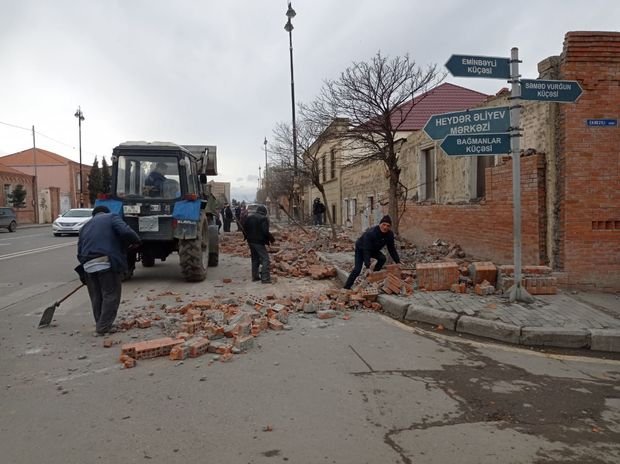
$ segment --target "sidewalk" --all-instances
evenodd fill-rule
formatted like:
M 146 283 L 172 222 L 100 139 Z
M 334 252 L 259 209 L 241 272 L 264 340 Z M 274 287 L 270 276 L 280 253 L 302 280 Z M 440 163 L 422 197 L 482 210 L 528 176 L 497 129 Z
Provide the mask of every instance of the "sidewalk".
M 620 353 L 620 295 L 597 292 L 573 292 L 561 291 L 556 295 L 538 295 L 533 304 L 511 303 L 504 295 L 492 295 L 483 297 L 473 294 L 459 294 L 446 291 L 415 291 L 411 296 L 379 295 L 378 299 L 386 313 L 398 320 L 427 323 L 449 330 L 515 344 L 540 347 L 545 346 Z M 337 253 L 323 253 L 323 258 L 337 268 L 339 279 L 344 283 L 353 264 L 351 254 Z

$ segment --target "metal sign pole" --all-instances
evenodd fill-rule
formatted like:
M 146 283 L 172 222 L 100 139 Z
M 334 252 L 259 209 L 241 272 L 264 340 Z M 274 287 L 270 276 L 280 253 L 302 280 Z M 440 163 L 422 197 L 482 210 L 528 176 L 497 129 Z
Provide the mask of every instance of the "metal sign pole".
M 512 166 L 513 198 L 513 225 L 514 247 L 514 283 L 509 292 L 509 297 L 511 302 L 518 301 L 529 303 L 535 301 L 531 296 L 522 286 L 521 226 L 521 201 L 520 170 L 520 113 L 521 109 L 520 100 L 521 94 L 520 81 L 518 48 L 514 47 L 511 51 L 510 69 L 511 95 L 510 117 L 511 121 L 511 147 L 513 166 Z

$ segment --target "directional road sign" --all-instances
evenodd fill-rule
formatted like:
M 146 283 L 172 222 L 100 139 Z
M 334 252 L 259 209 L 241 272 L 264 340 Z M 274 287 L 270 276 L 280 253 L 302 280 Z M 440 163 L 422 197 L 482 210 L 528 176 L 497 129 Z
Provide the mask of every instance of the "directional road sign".
M 577 81 L 551 80 L 535 80 L 521 79 L 521 98 L 525 100 L 533 100 L 555 102 L 575 102 L 582 93 L 582 89 Z
M 487 108 L 440 114 L 432 116 L 423 129 L 432 140 L 441 140 L 449 135 L 463 135 L 485 133 L 493 133 L 508 132 L 510 125 L 510 115 L 508 107 L 491 107 Z
M 440 146 L 445 153 L 450 156 L 460 156 L 464 155 L 475 156 L 481 156 L 510 153 L 510 135 L 506 133 L 490 133 L 488 134 L 464 135 L 450 135 L 446 137 Z
M 452 55 L 445 65 L 453 76 L 458 77 L 478 77 L 487 78 L 508 79 L 510 76 L 510 67 L 509 58 L 460 55 Z

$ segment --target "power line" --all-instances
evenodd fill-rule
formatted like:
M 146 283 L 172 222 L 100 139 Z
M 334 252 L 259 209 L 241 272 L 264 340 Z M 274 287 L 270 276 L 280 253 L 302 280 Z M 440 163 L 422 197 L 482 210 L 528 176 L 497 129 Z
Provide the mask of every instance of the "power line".
M 27 128 L 13 124 L 8 123 L 0 121 L 0 125 L 1 124 L 12 127 L 25 130 L 29 132 L 31 131 L 31 128 Z
M 35 129 L 35 134 L 43 137 L 53 141 L 59 144 L 70 148 L 75 151 L 76 147 L 70 144 L 68 144 L 52 137 L 45 134 Z M 19 129 L 25 130 L 31 132 L 33 128 L 29 128 L 23 127 L 18 125 L 0 121 L 0 124 Z M 85 153 L 93 156 L 97 156 L 97 154 L 89 151 Z

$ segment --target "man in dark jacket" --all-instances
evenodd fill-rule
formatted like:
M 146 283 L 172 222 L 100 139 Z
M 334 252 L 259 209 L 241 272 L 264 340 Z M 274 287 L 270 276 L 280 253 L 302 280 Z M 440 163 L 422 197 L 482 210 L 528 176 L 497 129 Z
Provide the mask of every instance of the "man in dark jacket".
M 266 245 L 274 243 L 275 239 L 269 230 L 269 220 L 267 216 L 267 210 L 265 206 L 259 205 L 255 212 L 248 215 L 243 224 L 246 239 L 250 248 L 251 256 L 251 261 L 252 281 L 256 281 L 261 280 L 263 284 L 268 284 L 273 282 L 270 276 L 270 260 Z
M 400 259 L 394 244 L 394 235 L 391 230 L 392 222 L 390 216 L 386 215 L 381 220 L 379 224 L 366 230 L 357 240 L 355 246 L 355 261 L 354 268 L 350 274 L 344 286 L 345 289 L 350 289 L 358 276 L 360 275 L 363 264 L 366 268 L 370 268 L 370 259 L 373 258 L 377 260 L 374 269 L 375 272 L 379 271 L 386 262 L 386 258 L 380 250 L 386 245 L 390 255 L 395 263 L 400 263 Z
M 92 218 L 81 229 L 78 242 L 78 260 L 84 271 L 82 275 L 87 286 L 96 325 L 96 333 L 102 335 L 111 331 L 116 317 L 121 297 L 121 275 L 128 270 L 126 251 L 128 245 L 134 246 L 140 244 L 140 238 L 117 214 L 111 214 L 107 206 L 98 206 L 93 209 Z
M 223 227 L 224 225 L 224 232 L 229 232 L 231 231 L 230 227 L 234 217 L 233 212 L 228 203 L 226 203 L 222 211 Z
M 314 201 L 313 206 L 313 214 L 314 222 L 313 220 L 314 225 L 322 225 L 323 223 L 323 218 L 325 211 L 325 205 L 321 202 L 320 198 L 316 197 Z

